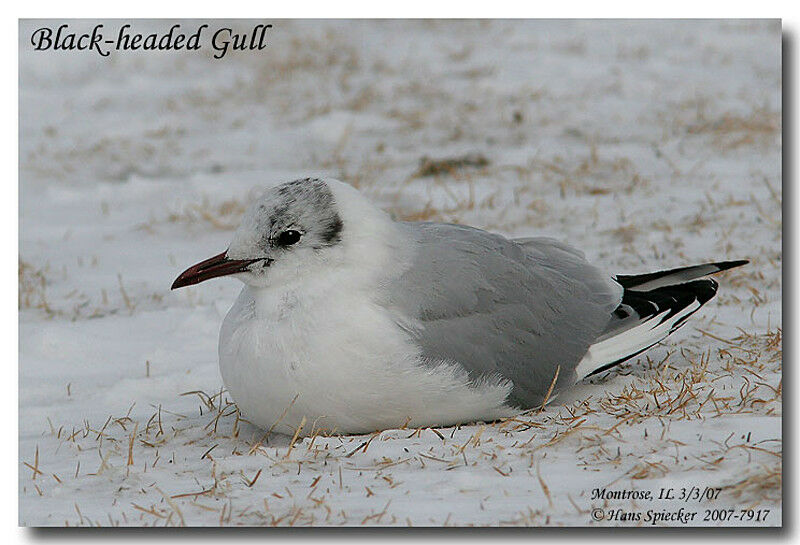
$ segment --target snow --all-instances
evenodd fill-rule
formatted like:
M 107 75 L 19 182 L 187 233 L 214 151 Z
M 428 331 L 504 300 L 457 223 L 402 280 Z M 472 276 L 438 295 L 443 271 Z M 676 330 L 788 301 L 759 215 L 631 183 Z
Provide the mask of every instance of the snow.
M 646 512 L 697 511 L 691 525 L 781 525 L 781 31 L 779 21 L 332 21 L 276 22 L 267 49 L 214 60 L 210 52 L 81 54 L 31 51 L 26 37 L 43 22 L 22 21 L 20 31 L 20 356 L 19 519 L 21 525 L 513 525 L 648 526 Z M 220 322 L 241 286 L 225 279 L 170 293 L 169 284 L 185 267 L 225 249 L 242 208 L 264 187 L 307 174 L 333 176 L 352 183 L 397 217 L 464 223 L 514 236 L 549 235 L 569 242 L 612 273 L 637 273 L 713 260 L 748 258 L 751 265 L 720 275 L 720 294 L 663 345 L 515 420 L 432 430 L 389 430 L 365 436 L 293 438 L 269 435 L 239 419 L 218 375 L 216 348 Z M 490 165 L 429 177 L 415 176 L 421 158 L 450 159 L 472 153 L 484 155 Z M 661 489 L 692 490 L 721 489 L 714 500 L 657 500 Z M 653 491 L 653 501 L 592 499 L 593 489 Z M 706 510 L 732 509 L 741 520 L 702 520 Z M 618 521 L 618 510 L 641 513 L 641 521 Z M 142 22 L 142 28 L 168 28 L 168 23 Z

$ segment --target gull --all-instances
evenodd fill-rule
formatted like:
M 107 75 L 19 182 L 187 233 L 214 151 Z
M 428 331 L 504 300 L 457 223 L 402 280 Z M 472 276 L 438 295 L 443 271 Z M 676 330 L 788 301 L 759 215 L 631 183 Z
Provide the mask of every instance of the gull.
M 468 226 L 440 223 L 395 221 L 349 185 L 333 179 L 302 178 L 269 189 L 248 208 L 226 251 L 186 269 L 173 283 L 172 290 L 217 277 L 233 276 L 245 284 L 223 322 L 219 338 L 219 363 L 223 382 L 245 418 L 261 428 L 299 435 L 320 432 L 355 434 L 400 427 L 444 426 L 501 419 L 544 405 L 581 379 L 606 370 L 649 349 L 686 323 L 687 318 L 715 295 L 719 284 L 706 276 L 748 263 L 744 260 L 710 263 L 647 274 L 611 276 L 587 262 L 582 253 L 552 238 L 509 238 Z

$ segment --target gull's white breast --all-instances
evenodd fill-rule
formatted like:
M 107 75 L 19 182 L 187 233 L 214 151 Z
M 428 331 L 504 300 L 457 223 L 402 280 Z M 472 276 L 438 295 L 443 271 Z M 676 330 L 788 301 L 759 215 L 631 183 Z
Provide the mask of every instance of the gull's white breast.
M 332 278 L 329 285 L 257 289 L 245 287 L 226 317 L 221 330 L 219 347 L 220 367 L 224 383 L 245 417 L 258 426 L 268 429 L 280 420 L 275 429 L 284 433 L 294 433 L 305 416 L 306 422 L 300 434 L 309 434 L 315 429 L 348 433 L 364 433 L 392 427 L 440 425 L 499 418 L 513 413 L 504 403 L 511 387 L 509 383 L 490 382 L 473 385 L 457 362 L 421 361 L 420 350 L 397 323 L 404 318 L 374 302 L 368 291 L 354 286 L 343 286 Z M 317 277 L 317 284 L 326 282 Z

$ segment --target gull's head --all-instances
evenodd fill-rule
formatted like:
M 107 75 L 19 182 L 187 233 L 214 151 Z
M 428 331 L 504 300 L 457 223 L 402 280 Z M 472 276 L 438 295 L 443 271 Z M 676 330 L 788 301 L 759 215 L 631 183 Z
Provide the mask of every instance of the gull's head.
M 345 233 L 345 225 L 339 201 L 354 200 L 355 190 L 339 182 L 308 178 L 282 184 L 268 190 L 248 208 L 227 250 L 184 271 L 173 283 L 172 289 L 196 284 L 215 277 L 232 275 L 252 287 L 267 287 L 279 277 L 296 278 L 305 271 L 342 258 L 341 245 Z

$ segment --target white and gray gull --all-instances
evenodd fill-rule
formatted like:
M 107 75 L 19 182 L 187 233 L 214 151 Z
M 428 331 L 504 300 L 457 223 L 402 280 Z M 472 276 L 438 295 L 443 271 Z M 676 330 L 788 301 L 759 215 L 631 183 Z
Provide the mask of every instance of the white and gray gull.
M 499 419 L 542 404 L 582 378 L 603 371 L 650 348 L 684 324 L 687 318 L 715 295 L 718 284 L 705 276 L 747 263 L 743 261 L 712 263 L 648 274 L 611 276 L 587 262 L 581 252 L 551 238 L 508 238 L 471 227 L 450 224 L 395 221 L 350 186 L 336 180 L 307 178 L 271 188 L 247 210 L 227 250 L 186 270 L 174 281 L 173 289 L 221 276 L 234 276 L 246 284 L 221 325 L 219 357 L 222 379 L 244 417 L 258 426 L 293 434 L 305 420 L 301 435 L 314 429 L 342 433 L 363 433 L 404 426 L 438 426 Z

